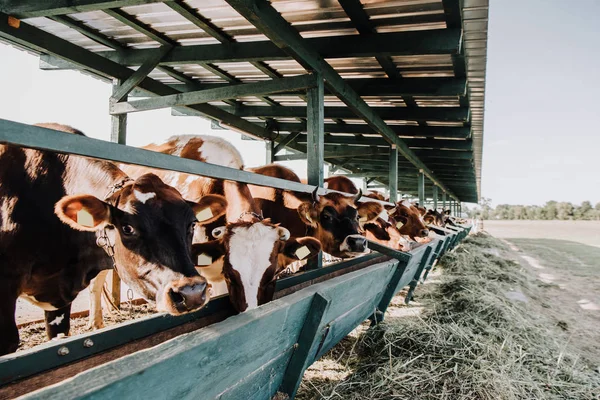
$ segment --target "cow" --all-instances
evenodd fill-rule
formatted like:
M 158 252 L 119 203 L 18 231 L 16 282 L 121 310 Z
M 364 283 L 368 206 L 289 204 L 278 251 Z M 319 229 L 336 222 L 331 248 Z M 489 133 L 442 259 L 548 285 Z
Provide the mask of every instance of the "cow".
M 366 238 L 362 234 L 359 219 L 373 220 L 383 211 L 383 206 L 377 202 L 357 203 L 362 193 L 352 196 L 347 196 L 341 193 L 331 192 L 319 197 L 316 189 L 312 194 L 295 192 L 273 188 L 249 185 L 250 190 L 257 205 L 266 218 L 270 218 L 275 223 L 282 223 L 290 231 L 292 237 L 311 236 L 319 240 L 322 246 L 323 251 L 335 257 L 342 258 L 354 257 L 365 253 L 368 249 Z M 249 169 L 249 171 L 264 175 L 288 180 L 300 183 L 299 177 L 292 171 L 287 168 L 277 164 L 270 164 L 265 166 Z
M 204 243 L 197 243 L 193 245 L 193 251 L 197 258 L 200 265 L 207 263 L 207 267 L 201 267 L 202 275 L 206 277 L 214 289 L 219 284 L 225 284 L 231 302 L 235 310 L 242 312 L 253 309 L 272 300 L 274 292 L 276 280 L 283 268 L 279 258 L 299 260 L 309 259 L 318 255 L 321 250 L 321 245 L 319 241 L 311 237 L 290 238 L 290 232 L 285 228 L 271 223 L 268 219 L 262 220 L 258 218 L 254 221 L 241 221 L 228 224 L 222 227 L 215 228 L 211 235 L 217 239 Z
M 427 211 L 423 212 L 420 207 L 412 204 L 407 200 L 403 200 L 396 203 L 395 207 L 389 211 L 391 217 L 395 221 L 400 234 L 408 236 L 413 240 L 416 238 L 423 238 L 428 237 L 429 231 L 423 220 L 423 216 Z
M 280 258 L 298 261 L 311 258 L 319 254 L 321 247 L 319 241 L 309 237 L 290 238 L 289 231 L 262 218 L 260 209 L 256 205 L 247 185 L 242 182 L 227 181 L 175 172 L 155 172 L 175 187 L 186 197 L 192 200 L 210 193 L 216 193 L 224 195 L 228 202 L 226 217 L 204 227 L 199 227 L 194 236 L 194 258 L 199 272 L 208 280 L 213 295 L 229 294 L 230 302 L 239 313 L 272 300 L 275 279 L 284 265 Z M 217 137 L 200 135 L 196 136 L 172 136 L 162 144 L 152 144 L 142 147 L 145 149 L 242 170 L 244 161 L 238 151 L 227 141 Z M 149 169 L 132 166 L 123 166 L 124 170 L 135 176 Z
M 440 212 L 436 210 L 430 209 L 428 209 L 426 213 L 423 217 L 424 222 L 428 225 L 432 225 L 440 227 L 444 227 L 445 225 L 445 215 Z
M 155 303 L 157 310 L 177 315 L 196 310 L 204 306 L 209 299 L 207 281 L 195 270 L 191 255 L 193 225 L 210 223 L 225 213 L 227 202 L 221 195 L 206 196 L 194 203 L 185 201 L 177 190 L 167 185 L 155 174 L 145 174 L 133 180 L 111 162 L 8 145 L 0 145 L 0 333 L 0 355 L 15 351 L 19 343 L 19 335 L 15 319 L 16 298 L 21 297 L 44 309 L 48 339 L 69 333 L 71 302 L 100 271 L 115 268 L 126 283 L 146 299 Z M 56 124 L 39 124 L 40 127 L 80 135 L 84 133 L 68 126 Z

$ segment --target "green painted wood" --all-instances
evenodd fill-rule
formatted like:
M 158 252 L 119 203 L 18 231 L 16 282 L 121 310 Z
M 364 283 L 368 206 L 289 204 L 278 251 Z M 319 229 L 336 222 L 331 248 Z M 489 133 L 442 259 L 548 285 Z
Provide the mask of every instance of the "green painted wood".
M 292 356 L 288 364 L 280 387 L 280 391 L 287 394 L 292 398 L 294 398 L 303 376 L 304 372 L 312 362 L 316 349 L 315 345 L 319 343 L 320 338 L 319 333 L 322 329 L 324 324 L 324 317 L 331 300 L 316 292 L 299 336 Z
M 126 138 L 127 134 L 126 130 L 127 124 L 127 114 L 121 115 L 111 116 L 111 133 L 110 138 L 112 142 L 125 145 L 126 143 Z M 113 81 L 113 94 L 119 91 L 122 86 L 122 82 L 118 80 Z M 125 95 L 124 100 L 128 99 Z
M 396 203 L 398 199 L 398 153 L 396 145 L 391 145 L 390 149 L 389 160 L 389 191 L 390 195 L 389 200 L 392 203 Z
M 117 50 L 121 50 L 126 47 L 116 40 L 110 38 L 98 31 L 75 19 L 65 15 L 64 16 L 58 15 L 50 17 L 49 18 L 57 22 L 65 25 L 71 28 L 76 30 L 96 42 L 113 49 Z
M 368 37 L 358 36 L 347 36 L 316 38 L 305 39 L 307 44 L 324 58 L 373 57 L 380 53 L 387 54 L 392 56 L 430 54 L 450 54 L 458 52 L 458 44 L 461 33 L 459 29 L 440 29 L 433 30 L 393 33 L 382 33 Z M 181 46 L 177 48 L 162 61 L 160 65 L 167 65 L 205 63 L 241 62 L 286 60 L 293 58 L 274 43 L 267 41 L 260 42 Z M 142 50 L 130 50 L 124 53 L 110 52 L 99 52 L 101 56 L 108 58 L 125 66 L 138 66 L 151 56 L 155 49 L 144 49 Z
M 465 96 L 466 80 L 453 78 L 404 78 L 400 80 L 393 80 L 386 78 L 354 78 L 345 80 L 349 86 L 361 96 Z M 459 137 L 467 137 L 470 133 L 470 129 L 463 127 L 426 127 L 421 127 L 423 132 L 433 131 L 444 132 L 460 132 Z M 280 78 L 281 74 L 266 67 L 263 61 L 250 61 L 271 78 Z M 370 133 L 374 131 L 367 126 L 355 124 L 349 125 L 358 131 L 353 133 Z M 300 123 L 285 123 L 280 126 L 294 126 L 286 131 L 306 130 L 305 125 L 302 129 Z M 206 83 L 202 85 L 207 89 L 225 86 L 225 83 Z M 420 128 L 415 126 L 391 126 L 392 129 L 405 128 L 405 132 L 409 132 L 413 129 Z M 169 84 L 169 86 L 185 92 L 184 84 Z M 286 95 L 303 95 L 302 91 L 281 92 Z M 63 69 L 72 69 L 73 66 L 62 65 Z M 337 124 L 328 124 L 335 129 Z M 325 94 L 331 94 L 326 87 Z M 161 66 L 166 67 L 165 62 Z M 138 93 L 138 97 L 144 97 Z M 326 132 L 328 126 L 326 123 Z
M 419 204 L 420 206 L 424 206 L 425 202 L 425 176 L 422 171 L 419 171 L 418 175 L 418 194 Z
M 382 297 L 373 314 L 370 319 L 373 325 L 382 322 L 384 319 L 385 313 L 388 307 L 396 293 L 396 289 L 405 271 L 408 264 L 409 260 L 404 261 L 399 261 L 393 274 L 386 287 L 383 292 Z
M 345 148 L 340 148 L 333 151 L 328 151 L 324 153 L 324 159 L 329 159 L 342 157 L 365 156 L 373 155 L 390 154 L 384 149 L 376 149 L 367 150 L 355 147 L 354 148 L 346 146 L 339 146 L 342 147 L 347 147 Z M 287 154 L 278 156 L 274 159 L 277 161 L 281 161 L 302 160 L 307 159 L 307 154 L 301 153 L 299 154 Z
M 235 84 L 212 89 L 207 89 L 152 98 L 111 104 L 110 114 L 119 114 L 137 112 L 171 107 L 192 105 L 241 97 L 254 95 L 256 96 L 276 93 L 292 89 L 305 89 L 316 85 L 316 80 L 314 75 L 307 74 L 291 77 L 253 83 L 247 83 Z
M 436 210 L 438 209 L 438 197 L 439 197 L 438 193 L 438 189 L 437 185 L 433 185 L 433 209 Z
M 86 12 L 111 8 L 116 8 L 147 4 L 159 2 L 159 0 L 44 0 L 43 2 L 16 0 L 4 0 L 0 5 L 0 11 L 7 14 L 22 18 L 45 17 L 57 15 L 72 14 L 82 12 Z
M 467 138 L 470 134 L 470 128 L 464 127 L 410 126 L 394 125 L 389 127 L 398 135 L 405 136 L 410 136 L 446 138 Z M 324 129 L 326 133 L 341 133 L 364 134 L 371 134 L 376 133 L 372 128 L 364 124 L 348 124 L 325 124 Z M 306 132 L 306 125 L 302 123 L 283 123 L 281 122 L 277 124 L 279 130 L 286 132 Z
M 274 140 L 280 139 L 277 145 L 274 148 L 274 154 L 278 153 L 295 140 L 300 134 L 300 132 L 293 132 L 283 138 L 278 137 Z
M 210 19 L 206 18 L 201 15 L 193 8 L 189 6 L 182 0 L 176 0 L 174 1 L 166 1 L 164 4 L 201 29 L 218 40 L 223 43 L 228 43 L 234 40 L 221 29 L 210 21 Z
M 305 110 L 307 129 L 307 148 L 306 152 L 307 156 L 307 184 L 323 188 L 324 178 L 324 83 L 321 74 L 317 74 L 316 86 L 309 88 L 307 92 L 307 106 Z M 311 269 L 322 268 L 322 252 L 319 252 L 318 256 L 308 261 L 307 268 Z
M 274 145 L 273 141 L 265 141 L 265 162 L 266 164 L 270 164 L 274 162 Z
M 127 343 L 139 339 L 149 336 L 155 333 L 212 315 L 219 312 L 226 316 L 235 313 L 227 297 L 220 297 L 210 301 L 206 307 L 196 312 L 175 317 L 164 313 L 154 315 L 134 321 L 127 321 L 117 325 L 63 339 L 59 341 L 51 341 L 21 352 L 11 354 L 0 357 L 0 385 L 1 385 L 70 363 Z M 58 348 L 64 346 L 70 350 L 68 355 L 58 356 Z M 89 339 L 95 344 L 91 347 L 86 347 L 82 344 Z
M 169 170 L 222 179 L 244 182 L 261 186 L 267 186 L 306 193 L 312 193 L 314 187 L 291 181 L 270 177 L 193 160 L 186 159 L 136 148 L 125 146 L 85 137 L 0 119 L 0 143 L 12 144 L 44 150 L 67 153 L 106 160 Z M 318 194 L 324 194 L 331 191 L 321 188 Z
M 380 244 L 376 242 L 369 240 L 368 243 L 369 248 L 372 250 L 388 256 L 405 263 L 410 261 L 412 257 L 412 253 L 409 253 L 396 250 Z
M 134 29 L 162 45 L 163 46 L 176 46 L 178 45 L 177 41 L 173 40 L 163 33 L 156 30 L 151 26 L 140 21 L 137 18 L 121 9 L 111 8 L 103 11 L 110 16 L 116 19 L 120 22 Z M 154 58 L 152 56 L 149 60 Z
M 428 262 L 433 251 L 432 246 L 427 246 L 427 247 L 422 257 L 418 267 L 412 279 L 409 283 L 409 289 L 407 294 L 405 298 L 405 304 L 409 304 L 412 300 L 421 275 Z
M 468 109 L 461 107 L 422 107 L 418 108 L 396 107 L 374 107 L 371 113 L 373 118 L 393 120 L 395 119 L 408 120 L 449 121 L 466 121 L 468 116 Z M 276 106 L 272 107 L 264 106 L 242 106 L 235 109 L 229 106 L 223 106 L 222 109 L 238 116 L 246 118 L 251 117 L 296 118 L 304 117 L 307 112 L 306 107 L 298 106 Z M 356 118 L 355 112 L 347 107 L 341 106 L 329 106 L 325 108 L 325 118 L 332 118 L 349 119 Z M 397 135 L 394 133 L 394 141 L 398 141 Z M 394 132 L 390 128 L 390 133 Z
M 436 260 L 439 259 L 441 251 L 444 246 L 444 238 L 438 236 L 437 243 L 424 269 L 423 276 L 422 274 L 421 282 L 424 282 L 427 278 Z
M 268 367 L 270 373 L 258 373 L 264 366 L 282 365 L 281 357 L 291 358 L 291 350 L 297 341 L 316 292 L 332 300 L 322 320 L 331 326 L 333 321 L 356 321 L 355 309 L 364 314 L 368 311 L 360 308 L 365 299 L 377 298 L 377 294 L 381 293 L 393 271 L 395 263 L 388 261 L 316 284 L 253 310 L 234 316 L 222 322 L 177 337 L 153 347 L 121 358 L 81 373 L 59 384 L 28 394 L 22 398 L 62 399 L 67 398 L 123 398 L 134 392 L 138 397 L 194 399 L 198 398 L 209 399 L 233 392 L 238 384 L 251 385 L 247 378 L 253 375 L 258 379 L 268 379 L 268 382 L 255 382 L 254 388 L 267 387 L 269 382 L 277 382 L 284 371 Z M 277 389 L 276 385 L 272 389 L 253 392 L 268 396 L 255 398 L 269 399 Z

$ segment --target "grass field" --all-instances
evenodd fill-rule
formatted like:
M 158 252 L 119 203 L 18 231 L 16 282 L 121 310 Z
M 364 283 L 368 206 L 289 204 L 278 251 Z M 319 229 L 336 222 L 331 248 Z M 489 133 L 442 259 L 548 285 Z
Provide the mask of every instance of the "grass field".
M 593 246 L 600 246 L 600 221 L 486 221 L 484 223 L 484 229 L 495 237 L 507 239 L 512 238 L 543 239 L 553 239 L 573 241 Z

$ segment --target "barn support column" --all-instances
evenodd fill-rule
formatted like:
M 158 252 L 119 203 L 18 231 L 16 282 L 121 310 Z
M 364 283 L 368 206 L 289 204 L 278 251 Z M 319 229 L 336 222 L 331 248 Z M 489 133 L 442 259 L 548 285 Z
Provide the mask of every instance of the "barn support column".
M 442 210 L 444 210 L 445 212 L 446 206 L 446 191 L 443 191 L 442 194 Z
M 314 186 L 323 187 L 324 179 L 324 83 L 321 75 L 316 73 L 316 86 L 312 87 L 307 90 L 307 183 Z M 307 267 L 311 269 L 322 267 L 322 251 L 317 257 L 309 261 Z
M 397 202 L 398 186 L 398 151 L 397 147 L 394 143 L 390 148 L 389 163 L 389 200 L 392 204 Z
M 121 114 L 119 115 L 111 115 L 111 131 L 110 140 L 113 142 L 124 145 L 126 144 L 127 129 L 126 131 L 127 123 L 127 114 Z M 111 284 L 111 300 L 117 308 L 120 308 L 121 300 L 121 280 L 115 268 L 113 269 L 111 275 L 112 275 Z M 119 92 L 120 88 L 122 88 L 122 81 L 118 79 L 113 79 L 112 92 L 113 96 Z M 121 99 L 127 102 L 127 94 Z
M 269 140 L 268 139 L 265 143 L 266 155 L 265 162 L 266 164 L 270 164 L 274 162 L 274 142 Z
M 437 185 L 434 184 L 433 187 L 433 209 L 436 210 L 437 210 L 438 206 L 438 189 Z
M 419 206 L 422 206 L 421 207 L 425 206 L 425 176 L 422 170 L 418 172 L 418 188 Z

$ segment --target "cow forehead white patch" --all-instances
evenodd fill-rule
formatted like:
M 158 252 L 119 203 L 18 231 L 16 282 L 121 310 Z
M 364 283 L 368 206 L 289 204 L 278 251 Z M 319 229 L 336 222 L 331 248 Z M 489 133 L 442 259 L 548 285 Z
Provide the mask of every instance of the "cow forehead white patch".
M 270 257 L 275 243 L 279 240 L 279 235 L 276 228 L 267 226 L 261 223 L 257 223 L 249 227 L 238 227 L 233 229 L 233 233 L 230 239 L 229 248 L 229 261 L 232 267 L 239 273 L 244 291 L 249 310 L 258 307 L 258 292 L 261 280 L 265 272 L 271 265 Z
M 401 203 L 401 205 L 406 206 L 404 207 L 410 208 L 411 204 L 408 200 L 403 200 Z
M 134 189 L 134 194 L 137 199 L 141 202 L 145 204 L 149 199 L 156 197 L 156 193 L 153 192 L 143 193 L 139 191 Z

